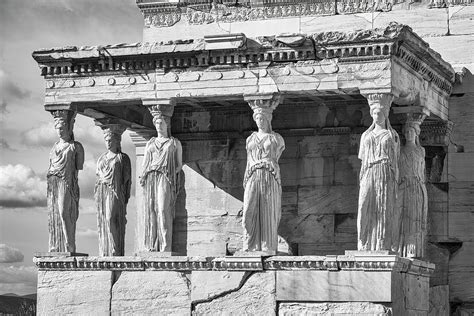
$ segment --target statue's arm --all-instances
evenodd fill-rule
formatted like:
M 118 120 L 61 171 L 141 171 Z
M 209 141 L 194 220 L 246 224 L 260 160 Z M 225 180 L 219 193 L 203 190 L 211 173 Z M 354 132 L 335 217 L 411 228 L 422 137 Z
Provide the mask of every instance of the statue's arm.
M 177 164 L 176 173 L 179 173 L 181 171 L 182 167 L 182 146 L 180 141 L 178 140 L 176 140 L 177 158 Z
M 146 184 L 145 183 L 144 177 L 148 170 L 147 170 L 149 165 L 151 162 L 151 156 L 150 145 L 154 138 L 151 138 L 147 143 L 145 148 L 143 164 L 142 165 L 142 173 L 140 177 L 140 183 L 142 186 Z
M 81 143 L 77 142 L 75 142 L 76 148 L 76 153 L 75 157 L 76 169 L 78 170 L 82 170 L 83 168 L 85 157 L 84 149 Z
M 422 146 L 420 146 L 422 150 L 422 155 L 423 159 L 421 159 L 421 180 L 422 180 L 425 185 L 427 181 L 426 169 L 425 156 L 426 155 L 425 150 Z
M 359 149 L 358 157 L 361 161 L 361 169 L 359 175 L 359 181 L 361 181 L 363 175 L 365 174 L 367 166 L 366 165 L 366 158 L 365 160 L 366 155 L 366 151 L 367 149 L 365 144 L 365 140 L 366 136 L 365 132 L 361 135 Z
M 126 203 L 127 203 L 130 197 L 131 187 L 131 162 L 129 157 L 125 154 L 122 155 L 124 156 L 123 163 L 123 176 L 124 190 Z
M 279 134 L 277 134 L 277 141 L 278 147 L 277 160 L 279 160 L 282 154 L 285 149 L 285 145 L 284 138 Z

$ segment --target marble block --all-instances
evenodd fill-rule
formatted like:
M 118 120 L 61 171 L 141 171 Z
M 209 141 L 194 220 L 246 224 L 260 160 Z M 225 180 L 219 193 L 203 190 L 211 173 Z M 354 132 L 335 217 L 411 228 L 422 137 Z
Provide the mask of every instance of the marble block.
M 100 315 L 109 314 L 111 295 L 110 289 L 112 282 L 113 271 L 55 271 L 51 270 L 45 271 L 38 271 L 37 302 L 37 315 Z
M 268 271 L 264 273 L 256 272 L 247 272 L 239 282 L 239 286 L 235 287 L 235 281 L 241 275 L 236 275 L 229 280 L 232 282 L 222 287 L 223 276 L 212 277 L 207 284 L 215 290 L 220 287 L 221 293 L 214 292 L 213 296 L 208 297 L 208 299 L 204 299 L 193 301 L 193 315 L 276 315 L 275 286 L 275 272 Z M 200 294 L 194 294 L 193 297 L 202 297 L 209 294 L 196 289 Z M 238 272 L 230 272 L 233 274 Z
M 167 315 L 184 315 L 189 314 L 191 305 L 188 275 L 182 272 L 166 271 L 125 271 L 118 275 L 111 291 L 112 296 L 111 301 L 111 315 L 127 314 L 148 315 L 156 314 Z

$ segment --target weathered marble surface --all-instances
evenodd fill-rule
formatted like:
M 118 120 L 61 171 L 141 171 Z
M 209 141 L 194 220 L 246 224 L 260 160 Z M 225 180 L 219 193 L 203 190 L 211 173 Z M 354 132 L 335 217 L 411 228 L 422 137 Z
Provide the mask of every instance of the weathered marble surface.
M 267 272 L 265 273 L 254 273 L 249 275 L 239 288 L 225 292 L 211 300 L 207 301 L 193 302 L 193 315 L 217 315 L 221 314 L 236 315 L 276 315 L 275 290 L 275 272 Z
M 38 315 L 56 315 L 60 314 L 65 315 L 102 315 L 109 314 L 111 297 L 112 271 L 74 271 L 38 271 L 37 304 L 37 311 Z
M 156 105 L 149 108 L 150 112 L 153 116 L 153 122 L 159 136 L 150 138 L 146 146 L 143 163 L 143 169 L 140 182 L 143 187 L 144 193 L 143 200 L 144 212 L 144 244 L 145 250 L 152 251 L 161 251 L 168 252 L 172 251 L 173 222 L 175 215 L 175 205 L 177 194 L 178 184 L 178 175 L 182 167 L 182 149 L 180 141 L 170 135 L 170 118 L 173 112 L 174 105 Z
M 111 312 L 113 315 L 118 314 L 133 314 L 150 315 L 158 313 L 165 315 L 184 315 L 189 314 L 191 304 L 188 275 L 184 272 L 164 271 L 154 272 L 156 271 L 135 271 L 131 272 L 125 271 L 116 276 L 116 280 L 112 287 L 111 294 Z
M 426 187 L 425 150 L 420 144 L 419 139 L 421 119 L 415 120 L 410 116 L 404 127 L 404 131 L 406 143 L 400 150 L 400 156 L 399 165 L 400 175 L 398 187 L 397 206 L 399 209 L 397 213 L 401 215 L 401 221 L 400 238 L 398 251 L 402 257 L 423 257 L 427 246 L 428 202 L 427 190 Z
M 54 125 L 60 140 L 56 142 L 51 150 L 49 157 L 49 166 L 47 174 L 47 200 L 49 215 L 49 251 L 54 252 L 76 252 L 76 247 L 75 240 L 76 224 L 79 214 L 79 196 L 78 171 L 82 170 L 84 162 L 84 150 L 81 144 L 74 140 L 73 130 L 74 120 L 76 112 L 68 110 L 51 111 L 54 118 Z
M 358 226 L 358 250 L 390 250 L 397 251 L 400 237 L 400 215 L 396 206 L 397 184 L 399 173 L 399 168 L 398 164 L 400 148 L 400 141 L 397 132 L 390 126 L 389 113 L 393 97 L 388 94 L 370 94 L 368 98 L 373 123 L 361 136 L 359 152 L 359 158 L 362 162 L 360 173 L 360 184 L 357 228 Z
M 209 301 L 217 297 L 222 295 L 222 293 L 228 293 L 238 290 L 249 276 L 249 272 L 241 271 L 196 271 L 191 274 L 191 299 L 194 303 L 199 302 Z
M 391 272 L 386 272 L 376 271 L 369 273 L 360 273 L 356 271 L 340 271 L 336 272 L 326 271 L 277 271 L 277 299 L 281 301 L 320 301 L 324 302 L 335 301 L 359 301 L 392 302 L 391 284 L 392 278 Z
M 127 154 L 121 152 L 121 136 L 126 128 L 116 124 L 110 125 L 102 126 L 104 133 L 104 137 L 108 151 L 100 156 L 97 163 L 96 173 L 95 196 L 98 218 L 99 240 L 99 254 L 103 256 L 123 256 L 125 251 L 125 244 L 126 212 L 127 204 L 130 197 L 131 183 L 131 165 L 130 160 Z
M 370 315 L 387 316 L 392 315 L 392 308 L 388 305 L 366 302 L 352 302 L 330 303 L 315 303 L 293 302 L 279 302 L 278 315 L 285 316 L 312 315 L 324 316 L 341 315 L 347 316 L 352 315 Z
M 278 161 L 285 148 L 285 144 L 281 135 L 272 131 L 271 123 L 272 113 L 280 101 L 280 95 L 267 95 L 254 97 L 248 102 L 253 111 L 253 118 L 257 125 L 259 132 L 253 132 L 246 140 L 247 162 L 244 179 L 243 216 L 244 240 L 243 251 L 263 251 L 275 255 L 278 247 L 278 228 L 281 216 L 281 198 L 282 194 L 280 172 Z
M 417 314 L 426 316 L 429 306 L 429 276 L 435 266 L 418 260 L 412 260 L 384 253 L 349 252 L 344 256 L 293 256 L 204 258 L 178 256 L 153 258 L 128 257 L 34 258 L 40 270 L 39 287 L 44 289 L 38 292 L 40 305 L 49 303 L 47 311 L 62 313 L 64 302 L 51 297 L 52 290 L 74 303 L 74 295 L 85 306 L 102 303 L 102 298 L 107 299 L 112 314 L 153 314 L 157 311 L 166 314 L 186 314 L 203 315 L 228 314 L 275 315 L 278 309 L 278 302 L 284 301 L 292 312 L 295 303 L 312 303 L 303 308 L 311 308 L 322 302 L 328 303 L 327 307 L 337 312 L 349 307 L 357 311 L 374 307 L 376 311 L 380 306 L 372 306 L 370 302 L 392 307 L 395 315 Z M 93 290 L 85 291 L 92 284 L 96 285 Z M 97 294 L 96 290 L 105 291 L 105 295 Z
M 450 308 L 449 301 L 449 285 L 441 285 L 439 286 L 430 287 L 429 292 L 429 311 L 428 315 L 433 316 L 442 316 L 449 315 Z

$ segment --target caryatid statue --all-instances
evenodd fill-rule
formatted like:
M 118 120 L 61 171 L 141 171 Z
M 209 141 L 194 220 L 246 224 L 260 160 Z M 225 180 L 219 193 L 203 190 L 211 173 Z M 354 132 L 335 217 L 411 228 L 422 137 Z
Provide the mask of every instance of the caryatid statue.
M 144 247 L 148 251 L 172 252 L 172 243 L 173 223 L 175 211 L 174 207 L 178 191 L 178 175 L 182 167 L 182 147 L 180 141 L 170 135 L 170 124 L 171 118 L 174 108 L 172 104 L 160 105 L 149 106 L 157 133 L 157 137 L 152 137 L 147 143 L 145 149 L 143 165 L 143 172 L 141 176 L 140 182 L 143 187 L 144 201 Z
M 131 165 L 129 157 L 121 151 L 121 136 L 126 128 L 118 124 L 105 124 L 100 126 L 103 130 L 105 143 L 108 151 L 102 154 L 97 161 L 95 192 L 95 198 L 98 215 L 99 253 L 100 256 L 124 256 L 124 251 L 125 232 L 126 224 L 126 209 L 128 201 L 130 197 L 131 181 Z
M 50 153 L 49 160 L 49 168 L 47 174 L 47 198 L 49 217 L 49 252 L 76 252 L 75 236 L 76 228 L 76 222 L 78 218 L 79 204 L 78 170 L 82 170 L 84 161 L 84 150 L 82 145 L 78 142 L 74 140 L 73 130 L 74 120 L 76 113 L 70 110 L 57 110 L 52 112 L 54 119 L 54 126 L 60 139 L 54 145 Z
M 280 101 L 279 96 L 267 96 L 264 100 L 257 96 L 247 100 L 253 111 L 253 118 L 257 125 L 258 131 L 251 134 L 246 140 L 247 162 L 243 183 L 244 189 L 243 212 L 243 226 L 244 232 L 243 251 L 260 251 L 272 254 L 277 253 L 278 239 L 277 231 L 281 216 L 281 198 L 282 192 L 279 166 L 278 161 L 285 148 L 285 144 L 281 135 L 271 130 L 272 113 Z
M 400 234 L 399 255 L 406 257 L 423 257 L 425 248 L 427 241 L 427 220 L 428 204 L 427 191 L 425 183 L 426 176 L 425 165 L 425 150 L 420 144 L 419 140 L 420 128 L 424 115 L 412 113 L 408 114 L 408 118 L 403 128 L 406 141 L 405 145 L 401 148 L 399 165 L 400 171 L 400 178 L 398 188 L 398 195 L 397 199 L 402 219 L 401 224 Z
M 361 167 L 359 179 L 360 184 L 357 221 L 358 235 L 358 250 L 368 251 L 381 250 L 397 251 L 400 234 L 400 215 L 396 207 L 397 188 L 399 169 L 398 165 L 400 146 L 400 141 L 397 132 L 390 126 L 389 113 L 392 100 L 392 96 L 388 94 L 371 94 L 367 96 L 373 121 L 369 128 L 362 134 L 360 142 L 359 155 L 361 162 Z

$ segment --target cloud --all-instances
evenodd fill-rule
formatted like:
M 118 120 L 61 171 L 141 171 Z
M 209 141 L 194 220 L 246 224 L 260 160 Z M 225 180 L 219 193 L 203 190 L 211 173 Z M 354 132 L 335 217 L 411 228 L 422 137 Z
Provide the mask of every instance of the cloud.
M 7 244 L 0 244 L 0 263 L 8 263 L 21 262 L 24 260 L 24 256 L 19 249 L 14 248 L 6 245 Z
M 3 114 L 9 113 L 7 107 L 10 102 L 17 100 L 22 100 L 30 97 L 31 93 L 29 90 L 22 89 L 11 80 L 11 76 L 7 75 L 1 68 L 0 71 L 0 94 L 1 98 L 0 109 L 0 113 Z
M 38 126 L 26 131 L 22 133 L 22 143 L 31 147 L 36 147 L 51 148 L 58 139 L 58 136 L 55 129 L 53 120 L 51 118 L 51 122 L 46 123 L 42 123 Z M 104 151 L 105 151 L 105 145 L 103 139 L 102 133 L 99 128 L 95 128 L 92 126 L 83 127 L 76 123 L 74 129 L 74 136 L 75 140 L 81 143 L 84 147 L 87 155 L 92 154 L 93 156 Z
M 96 178 L 96 160 L 89 159 L 84 162 L 83 170 L 79 172 L 78 179 L 79 177 L 79 182 L 81 197 L 88 198 L 93 198 Z
M 13 165 L 6 165 L 0 166 L 0 206 L 14 208 L 23 207 L 46 206 L 46 181 L 38 176 L 30 167 L 21 164 Z
M 2 99 L 1 103 L 0 104 L 0 114 L 4 114 L 8 113 L 7 107 L 7 103 L 6 100 Z
M 98 237 L 98 232 L 99 231 L 88 228 L 78 228 L 77 232 L 76 233 L 77 236 L 86 237 L 94 237 L 94 238 Z
M 15 149 L 11 147 L 7 141 L 3 138 L 0 138 L 0 150 L 3 150 L 16 151 Z
M 92 214 L 96 214 L 97 212 L 94 198 L 81 198 L 80 202 L 79 203 L 79 214 L 88 214 L 88 215 Z
M 22 142 L 26 145 L 33 147 L 44 147 L 48 148 L 52 147 L 57 140 L 58 137 L 55 131 L 53 122 L 48 123 L 44 123 L 23 133 L 22 136 Z
M 36 267 L 32 266 L 7 266 L 0 264 L 0 293 L 14 293 L 19 295 L 30 294 L 36 292 L 37 278 L 37 271 Z
M 0 90 L 1 94 L 15 99 L 23 99 L 28 98 L 31 94 L 31 92 L 27 90 L 22 89 L 15 84 L 14 82 L 10 80 L 11 76 L 7 75 L 1 68 L 0 70 Z

